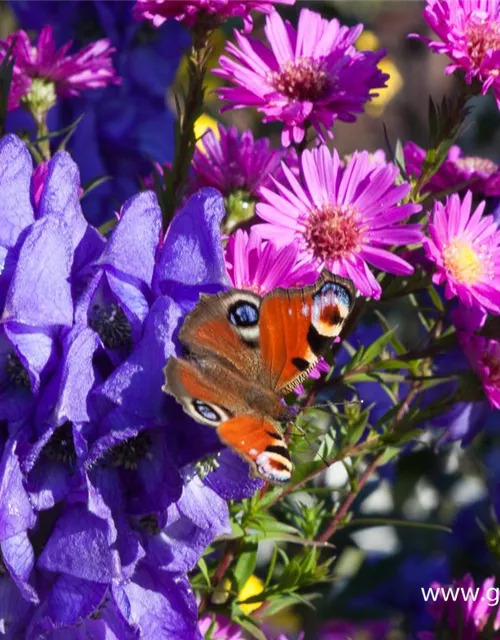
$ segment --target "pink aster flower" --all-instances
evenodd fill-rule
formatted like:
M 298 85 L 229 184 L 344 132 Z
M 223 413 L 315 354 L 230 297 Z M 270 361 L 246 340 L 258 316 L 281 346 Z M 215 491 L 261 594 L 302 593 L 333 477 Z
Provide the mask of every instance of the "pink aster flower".
M 215 618 L 215 624 L 211 615 L 206 615 L 201 617 L 198 623 L 198 627 L 202 637 L 206 636 L 207 632 L 211 629 L 212 632 L 210 636 L 213 640 L 245 640 L 241 628 L 234 624 L 222 615 L 217 615 Z
M 441 42 L 432 41 L 428 38 L 412 35 L 427 43 L 432 52 L 448 55 L 453 62 L 446 67 L 446 72 L 450 74 L 457 70 L 463 70 L 467 84 L 477 81 L 481 83 L 483 96 L 491 86 L 500 109 L 500 76 L 498 72 L 500 65 L 500 7 L 499 0 L 427 0 L 423 14 L 426 21 L 439 37 Z
M 483 216 L 485 202 L 480 203 L 471 216 L 472 192 L 468 191 L 463 200 L 456 194 L 449 196 L 445 204 L 435 201 L 432 220 L 429 226 L 429 237 L 423 241 L 427 257 L 435 263 L 436 271 L 433 276 L 433 283 L 445 285 L 445 294 L 448 299 L 457 296 L 464 305 L 470 307 L 479 307 L 491 313 L 500 314 L 500 232 L 493 216 Z
M 461 579 L 453 582 L 452 586 L 443 586 L 437 583 L 433 583 L 431 588 L 435 590 L 440 589 L 437 599 L 429 604 L 428 610 L 436 622 L 436 629 L 459 632 L 461 640 L 480 640 L 481 632 L 486 626 L 491 615 L 495 615 L 495 606 L 498 602 L 499 592 L 494 578 L 488 578 L 477 588 L 471 576 L 468 574 Z M 431 632 L 422 632 L 417 635 L 420 640 L 433 640 L 441 636 Z M 495 630 L 500 629 L 500 612 L 496 614 L 494 625 Z
M 444 161 L 437 172 L 425 186 L 424 190 L 432 193 L 436 193 L 458 187 L 465 188 L 470 188 L 473 193 L 484 196 L 500 196 L 500 167 L 487 158 L 472 156 L 464 156 L 459 146 L 453 145 Z M 404 146 L 405 167 L 408 175 L 419 178 L 426 151 L 411 141 Z
M 80 95 L 83 90 L 101 88 L 111 84 L 118 84 L 121 80 L 116 74 L 112 64 L 111 55 L 115 50 L 107 39 L 102 39 L 88 45 L 74 54 L 68 54 L 73 42 L 68 42 L 59 49 L 56 48 L 51 26 L 45 26 L 40 32 L 36 46 L 32 45 L 26 32 L 22 30 L 8 36 L 5 41 L 0 42 L 0 60 L 4 57 L 10 45 L 14 43 L 12 52 L 15 58 L 13 99 L 9 103 L 9 109 L 16 108 L 23 99 L 27 101 L 43 101 L 47 109 L 54 104 L 56 95 L 62 98 Z M 18 91 L 21 80 L 23 84 L 23 91 Z
M 234 126 L 227 128 L 218 124 L 219 138 L 213 130 L 208 130 L 203 136 L 203 150 L 197 147 L 194 154 L 192 165 L 193 179 L 189 188 L 190 192 L 194 192 L 200 188 L 210 186 L 216 188 L 226 197 L 234 192 L 241 191 L 245 192 L 251 197 L 256 198 L 262 185 L 271 186 L 271 175 L 280 170 L 280 164 L 286 153 L 284 150 L 272 149 L 268 138 L 254 139 L 252 132 L 248 130 L 241 133 Z
M 490 404 L 493 408 L 500 409 L 500 342 L 475 335 L 467 335 L 459 332 L 459 341 L 472 367 L 482 384 L 486 396 Z
M 260 295 L 264 295 L 278 287 L 288 288 L 308 284 L 315 281 L 316 274 L 307 263 L 298 262 L 298 247 L 293 243 L 277 248 L 273 242 L 263 240 L 261 236 L 252 227 L 250 234 L 240 229 L 230 236 L 226 249 L 226 264 L 229 277 L 235 288 L 251 290 Z
M 367 152 L 355 153 L 343 169 L 336 150 L 331 154 L 326 146 L 303 152 L 300 159 L 301 179 L 295 178 L 284 162 L 282 166 L 286 178 L 283 183 L 275 181 L 277 193 L 265 188 L 260 191 L 267 202 L 256 205 L 256 213 L 269 224 L 257 225 L 259 233 L 279 245 L 298 244 L 299 260 L 307 262 L 319 273 L 325 267 L 339 275 L 350 277 L 363 295 L 379 298 L 382 289 L 368 265 L 399 275 L 410 275 L 414 268 L 387 246 L 421 242 L 422 235 L 418 224 L 399 224 L 422 208 L 412 203 L 398 204 L 409 192 L 410 186 L 406 183 L 395 185 L 399 170 L 392 164 L 382 165 L 373 164 Z
M 206 23 L 207 17 L 210 24 L 216 25 L 232 17 L 242 17 L 245 24 L 245 31 L 249 31 L 252 26 L 251 11 L 255 10 L 265 13 L 273 12 L 274 4 L 294 4 L 296 0 L 262 0 L 258 1 L 250 0 L 241 1 L 237 0 L 141 0 L 137 0 L 133 10 L 134 17 L 138 20 L 146 19 L 152 22 L 155 27 L 160 27 L 167 19 L 175 19 L 182 22 L 189 28 L 193 28 L 200 19 Z
M 324 141 L 336 119 L 351 122 L 356 119 L 355 114 L 363 111 L 364 104 L 374 96 L 371 90 L 384 87 L 387 76 L 378 69 L 377 64 L 385 52 L 356 51 L 354 44 L 364 28 L 361 24 L 353 28 L 341 27 L 337 20 L 325 20 L 317 13 L 304 9 L 300 12 L 297 31 L 274 11 L 266 20 L 265 32 L 271 47 L 270 51 L 260 42 L 235 32 L 236 44 L 228 43 L 226 49 L 236 60 L 223 55 L 220 59 L 220 68 L 213 72 L 237 86 L 218 89 L 219 96 L 232 104 L 223 109 L 255 107 L 264 114 L 264 122 L 276 121 L 283 122 L 282 144 L 287 147 L 292 141 L 299 143 L 303 140 L 308 124 L 312 125 Z

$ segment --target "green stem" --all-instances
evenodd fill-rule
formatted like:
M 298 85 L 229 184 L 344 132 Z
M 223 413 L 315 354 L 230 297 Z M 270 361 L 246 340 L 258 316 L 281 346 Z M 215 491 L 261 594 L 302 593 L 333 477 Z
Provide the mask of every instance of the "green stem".
M 172 168 L 167 178 L 164 194 L 160 194 L 160 202 L 162 209 L 163 229 L 165 233 L 169 225 L 182 201 L 191 163 L 196 146 L 195 123 L 202 113 L 205 99 L 205 90 L 204 81 L 208 66 L 208 61 L 212 47 L 211 42 L 211 30 L 201 25 L 193 31 L 193 41 L 188 61 L 188 80 L 186 94 L 182 105 L 180 99 L 176 98 L 178 117 L 175 133 L 175 153 Z

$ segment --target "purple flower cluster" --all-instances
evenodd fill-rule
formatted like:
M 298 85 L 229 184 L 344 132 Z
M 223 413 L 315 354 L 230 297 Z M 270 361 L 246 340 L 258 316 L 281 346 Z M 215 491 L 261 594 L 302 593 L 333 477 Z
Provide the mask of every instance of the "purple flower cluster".
M 2 414 L 0 452 L 2 599 L 1 618 L 12 637 L 67 638 L 98 636 L 120 638 L 201 638 L 197 623 L 197 606 L 186 576 L 215 537 L 229 531 L 227 500 L 251 495 L 259 483 L 249 479 L 247 466 L 228 451 L 219 455 L 217 468 L 201 475 L 194 472 L 194 462 L 221 449 L 216 437 L 191 422 L 161 390 L 164 363 L 177 348 L 174 333 L 184 313 L 194 305 L 200 292 L 214 292 L 228 285 L 219 229 L 224 210 L 221 196 L 210 188 L 197 193 L 177 216 L 163 240 L 161 232 L 161 214 L 154 195 L 147 191 L 124 203 L 116 228 L 107 241 L 84 221 L 79 202 L 79 173 L 69 155 L 60 151 L 48 164 L 41 181 L 35 178 L 29 152 L 19 139 L 9 134 L 0 143 L 0 309 L 0 410 Z

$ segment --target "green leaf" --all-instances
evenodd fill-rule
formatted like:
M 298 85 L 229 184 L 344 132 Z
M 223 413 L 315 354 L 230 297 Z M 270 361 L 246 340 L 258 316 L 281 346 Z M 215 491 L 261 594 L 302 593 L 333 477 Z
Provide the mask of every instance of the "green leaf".
M 115 217 L 110 220 L 102 224 L 102 225 L 98 227 L 98 230 L 101 235 L 106 236 L 118 223 L 118 218 Z
M 233 575 L 236 582 L 238 592 L 240 591 L 254 572 L 256 567 L 258 544 L 256 541 L 249 541 L 247 540 L 239 552 L 237 560 L 233 570 Z
M 371 363 L 375 358 L 379 356 L 391 341 L 393 337 L 394 333 L 394 329 L 391 329 L 381 336 L 366 349 L 361 360 L 359 361 L 358 366 L 364 366 Z
M 208 567 L 203 557 L 201 557 L 198 561 L 197 565 L 208 586 L 211 587 L 211 582 L 208 570 Z
M 111 176 L 103 176 L 94 179 L 82 187 L 82 193 L 79 199 L 83 199 L 86 196 L 92 191 L 101 185 L 111 180 Z

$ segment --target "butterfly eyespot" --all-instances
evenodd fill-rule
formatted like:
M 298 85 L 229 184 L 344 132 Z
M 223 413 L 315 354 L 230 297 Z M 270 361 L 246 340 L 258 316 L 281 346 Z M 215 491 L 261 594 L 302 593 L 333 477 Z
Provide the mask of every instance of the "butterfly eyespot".
M 340 284 L 339 283 L 327 282 L 320 289 L 314 298 L 321 298 L 327 295 L 331 295 L 334 299 L 338 300 L 341 304 L 346 306 L 349 310 L 352 301 L 351 296 L 347 288 Z
M 257 325 L 259 320 L 259 310 L 255 305 L 247 301 L 243 301 L 234 304 L 229 310 L 228 317 L 230 322 L 235 326 L 243 328 L 253 327 Z
M 206 420 L 214 422 L 220 422 L 222 418 L 211 406 L 205 403 L 198 400 L 194 400 L 192 404 L 195 410 L 200 416 Z

